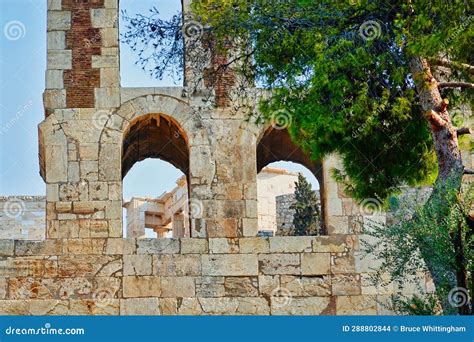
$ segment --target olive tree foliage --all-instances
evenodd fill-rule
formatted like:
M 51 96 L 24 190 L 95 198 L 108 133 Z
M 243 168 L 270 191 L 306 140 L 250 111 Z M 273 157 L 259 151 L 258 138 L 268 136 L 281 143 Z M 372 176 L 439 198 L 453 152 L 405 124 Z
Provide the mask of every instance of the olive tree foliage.
M 316 160 L 336 151 L 343 160 L 344 171 L 334 170 L 338 180 L 344 182 L 348 193 L 358 199 L 375 198 L 382 201 L 402 185 L 431 184 L 437 175 L 436 154 L 430 126 L 409 64 L 414 55 L 429 58 L 434 68 L 443 73 L 443 83 L 440 89 L 453 106 L 471 100 L 471 92 L 460 91 L 469 88 L 472 72 L 472 46 L 469 42 L 473 35 L 472 10 L 470 4 L 460 0 L 446 2 L 422 0 L 403 1 L 255 0 L 209 0 L 193 2 L 191 17 L 182 19 L 179 13 L 167 20 L 158 20 L 156 9 L 148 16 L 124 16 L 130 26 L 121 38 L 140 53 L 139 63 L 148 66 L 148 71 L 159 78 L 166 70 L 181 74 L 186 64 L 204 65 L 204 61 L 194 61 L 206 54 L 185 55 L 183 63 L 184 44 L 182 38 L 187 38 L 187 51 L 198 47 L 213 54 L 230 54 L 227 62 L 212 69 L 219 78 L 224 68 L 237 73 L 246 83 L 241 87 L 236 84 L 237 92 L 244 98 L 250 96 L 249 81 L 271 92 L 271 96 L 263 99 L 258 113 L 254 112 L 256 120 L 281 120 L 281 112 L 286 114 L 285 123 L 294 141 L 301 146 Z M 462 126 L 463 115 L 458 115 L 454 124 Z M 442 166 L 450 163 L 437 163 Z
M 460 192 L 448 182 L 443 190 L 439 184 L 433 190 L 429 201 L 425 202 L 417 196 L 398 198 L 394 197 L 390 200 L 394 223 L 382 224 L 373 220 L 366 222 L 364 232 L 367 236 L 360 241 L 365 253 L 380 261 L 380 264 L 373 268 L 372 279 L 374 285 L 379 286 L 395 285 L 397 292 L 393 297 L 391 309 L 398 313 L 425 314 L 450 314 L 458 312 L 465 314 L 474 314 L 472 304 L 468 300 L 474 269 L 474 237 L 472 228 L 466 219 L 474 204 L 474 184 L 464 187 Z M 434 293 L 423 294 L 426 290 L 422 287 L 419 295 L 412 297 L 403 296 L 403 288 L 408 284 L 417 282 L 420 272 L 425 272 L 432 277 L 436 286 Z

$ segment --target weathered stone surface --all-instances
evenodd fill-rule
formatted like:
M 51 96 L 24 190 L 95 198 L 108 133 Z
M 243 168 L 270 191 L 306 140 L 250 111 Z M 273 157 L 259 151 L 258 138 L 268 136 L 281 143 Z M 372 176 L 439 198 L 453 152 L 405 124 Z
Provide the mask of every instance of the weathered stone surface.
M 304 276 L 293 276 L 281 275 L 280 277 L 281 281 L 281 287 L 289 291 L 292 296 L 301 297 L 324 296 L 331 296 L 331 280 L 330 276 L 314 276 L 310 277 Z
M 178 239 L 140 239 L 136 242 L 138 247 L 137 252 L 139 254 L 170 254 L 179 253 L 180 249 L 180 243 Z
M 243 238 L 239 239 L 240 253 L 251 254 L 264 253 L 268 253 L 269 251 L 269 242 L 267 238 L 259 237 L 253 237 L 249 238 Z
M 112 256 L 90 255 L 79 255 L 69 256 L 59 256 L 58 263 L 58 272 L 60 277 L 83 277 L 106 276 L 111 276 L 122 270 L 123 267 L 121 258 Z
M 224 283 L 225 291 L 227 296 L 236 297 L 251 297 L 258 296 L 258 277 L 226 277 Z
M 344 273 L 355 273 L 355 262 L 354 255 L 350 253 L 332 253 L 331 256 L 331 271 L 333 274 Z
M 203 275 L 216 276 L 241 276 L 258 275 L 258 260 L 257 255 L 228 254 L 226 255 L 202 255 L 202 271 Z
M 177 297 L 195 297 L 195 283 L 193 277 L 161 277 L 161 296 L 164 297 L 176 298 Z
M 332 276 L 332 295 L 361 295 L 361 278 L 359 274 L 338 274 Z
M 157 298 L 131 298 L 127 299 L 120 299 L 120 315 L 159 315 L 162 313 L 160 312 L 159 299 Z
M 301 256 L 301 269 L 303 275 L 321 275 L 330 273 L 330 253 L 303 253 Z
M 152 255 L 123 255 L 123 272 L 124 276 L 128 276 L 132 275 L 136 276 L 151 275 L 152 273 Z
M 270 246 L 270 253 L 285 253 L 312 252 L 312 242 L 315 237 L 307 236 L 282 236 L 280 237 L 273 237 L 269 238 Z
M 125 276 L 123 279 L 123 298 L 140 297 L 159 297 L 161 294 L 161 278 L 159 277 L 148 276 L 136 277 L 132 277 Z
M 217 277 L 213 276 L 213 277 L 207 276 L 209 277 L 199 277 L 195 279 L 196 287 L 196 297 L 221 297 L 225 296 L 224 277 Z
M 239 239 L 225 238 L 212 238 L 210 239 L 209 240 L 209 249 L 211 254 L 217 254 L 238 253 L 239 251 Z
M 290 298 L 283 300 L 278 297 L 271 297 L 271 315 L 319 315 L 324 313 L 328 308 L 330 304 L 330 297 L 317 297 L 295 298 Z
M 356 296 L 336 296 L 336 309 L 338 315 L 373 315 L 377 314 L 377 304 L 375 298 L 372 296 L 363 296 L 360 295 Z
M 258 259 L 260 271 L 261 273 L 269 275 L 276 274 L 293 274 L 297 275 L 301 274 L 300 258 L 300 254 L 261 254 Z
M 0 240 L 0 256 L 10 256 L 14 254 L 14 241 L 12 240 Z
M 189 238 L 182 238 L 181 240 L 180 238 L 181 244 L 181 253 L 184 254 L 204 254 L 208 253 L 208 241 L 207 239 Z
M 316 237 L 313 241 L 313 252 L 344 252 L 349 249 L 353 248 L 354 242 L 355 237 L 351 235 L 334 235 L 330 236 L 320 236 Z
M 164 276 L 196 276 L 201 274 L 201 255 L 154 255 L 153 258 L 153 274 Z

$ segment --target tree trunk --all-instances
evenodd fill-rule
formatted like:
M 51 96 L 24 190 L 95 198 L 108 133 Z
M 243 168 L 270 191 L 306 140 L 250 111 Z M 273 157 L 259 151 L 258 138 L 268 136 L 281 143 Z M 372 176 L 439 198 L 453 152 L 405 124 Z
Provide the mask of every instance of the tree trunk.
M 456 130 L 452 123 L 447 109 L 448 103 L 442 99 L 438 86 L 438 82 L 433 76 L 429 64 L 425 59 L 419 58 L 413 58 L 410 62 L 410 67 L 418 94 L 420 103 L 431 129 L 435 150 L 437 155 L 438 167 L 438 175 L 436 183 L 442 190 L 448 181 L 455 188 L 460 189 L 463 175 L 464 167 L 462 163 L 457 134 Z M 460 273 L 453 269 L 446 269 L 444 274 L 448 275 L 448 279 L 452 279 L 451 287 L 466 285 L 466 279 L 459 279 Z M 432 271 L 431 274 L 436 287 L 439 288 L 443 285 L 440 280 L 446 277 L 441 277 L 431 270 L 435 269 L 430 264 L 430 258 L 424 258 L 428 268 Z M 454 249 L 458 252 L 460 248 L 458 239 L 451 239 L 453 244 Z M 462 265 L 457 265 L 460 270 L 465 270 L 464 262 L 457 256 L 456 260 L 457 264 L 461 261 Z M 445 300 L 441 300 L 444 305 L 443 310 L 446 312 L 453 308 L 449 307 Z M 429 251 L 421 252 L 422 254 L 429 255 Z

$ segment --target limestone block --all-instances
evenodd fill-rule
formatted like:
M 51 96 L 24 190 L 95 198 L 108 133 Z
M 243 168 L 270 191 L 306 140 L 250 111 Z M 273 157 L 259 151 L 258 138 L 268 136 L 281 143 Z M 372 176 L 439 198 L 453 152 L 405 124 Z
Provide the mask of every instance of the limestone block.
M 239 251 L 239 239 L 231 238 L 213 238 L 209 239 L 209 250 L 211 254 L 219 254 L 234 253 L 238 253 Z
M 224 284 L 226 296 L 235 297 L 251 297 L 258 296 L 258 277 L 226 277 Z
M 48 50 L 47 55 L 47 69 L 71 69 L 72 67 L 72 50 Z
M 196 287 L 196 297 L 221 297 L 225 296 L 224 277 L 211 277 L 208 276 L 204 277 L 198 277 L 195 279 Z
M 120 315 L 161 315 L 159 304 L 159 298 L 130 298 L 128 299 L 120 299 Z
M 41 255 L 62 255 L 62 245 L 61 240 L 53 240 L 35 241 L 15 240 L 15 255 L 21 256 L 25 256 L 30 255 L 30 256 Z
M 120 151 L 120 146 L 116 144 L 101 144 L 99 151 L 99 181 L 121 181 L 122 177 L 120 171 L 121 160 Z
M 243 236 L 248 237 L 254 237 L 257 235 L 258 231 L 258 219 L 256 218 L 243 218 L 242 221 L 242 232 Z
M 144 275 L 152 275 L 152 255 L 123 255 L 123 272 L 124 276 L 128 276 L 133 275 L 137 276 Z
M 95 88 L 95 104 L 96 108 L 109 108 L 116 107 L 120 106 L 120 99 L 119 88 L 115 87 L 109 87 L 105 88 Z M 106 57 L 109 58 L 109 56 Z
M 331 235 L 329 236 L 320 236 L 316 237 L 313 241 L 313 252 L 345 252 L 354 248 L 354 243 L 355 237 L 350 235 Z
M 63 30 L 69 30 L 71 27 L 71 12 L 69 11 L 48 11 L 47 14 L 47 27 L 48 31 Z
M 161 296 L 164 297 L 174 298 L 179 297 L 195 297 L 195 283 L 193 277 L 161 277 Z
M 280 287 L 280 276 L 278 275 L 259 275 L 258 278 L 259 287 L 259 291 L 260 295 L 271 296 L 274 291 Z
M 4 278 L 0 278 L 0 299 L 5 299 L 7 294 L 7 280 Z
M 361 276 L 358 274 L 340 274 L 332 276 L 332 295 L 361 295 Z
M 46 183 L 54 183 L 67 182 L 67 155 L 66 146 L 62 145 L 49 145 L 46 149 L 45 158 L 45 162 L 48 167 L 46 173 Z
M 107 299 L 106 301 L 100 300 L 69 300 L 70 310 L 68 311 L 68 315 L 119 315 L 120 305 L 119 299 Z
M 115 27 L 117 22 L 117 16 L 118 12 L 116 9 L 100 8 L 96 9 L 94 8 L 90 10 L 91 14 L 91 22 L 93 28 L 98 28 Z
M 119 68 L 118 56 L 117 55 L 113 56 L 107 55 L 109 56 L 93 55 L 92 58 L 92 68 Z M 120 101 L 117 106 L 117 108 L 120 104 Z M 113 106 L 108 106 L 111 107 Z
M 297 275 L 301 274 L 300 259 L 300 254 L 261 254 L 258 256 L 260 271 L 264 274 L 268 275 L 285 274 L 292 274 Z
M 206 239 L 192 238 L 182 238 L 181 240 L 180 238 L 181 246 L 181 253 L 184 254 L 207 254 L 208 252 L 208 240 Z
M 61 1 L 63 0 L 48 0 L 47 3 L 47 8 L 49 11 L 60 10 L 61 10 Z
M 258 260 L 257 255 L 245 254 L 225 254 L 223 255 L 202 255 L 202 272 L 204 276 L 243 276 L 258 275 Z
M 113 87 L 118 87 L 120 83 L 119 74 L 119 69 L 117 68 L 101 68 L 100 71 L 100 78 L 101 84 L 100 84 L 102 88 Z
M 159 302 L 160 310 L 162 315 L 177 315 L 177 310 L 178 302 L 177 298 L 160 298 Z
M 118 29 L 116 28 L 101 28 L 100 31 L 102 46 L 110 48 L 111 47 L 117 47 L 119 44 Z
M 196 276 L 201 274 L 201 259 L 200 255 L 181 255 L 178 254 L 174 255 L 153 255 L 153 274 L 164 276 Z
M 264 298 L 252 297 L 248 298 L 244 297 L 225 297 L 223 298 L 198 298 L 200 304 L 204 313 L 214 315 L 268 315 L 270 311 L 269 309 L 268 302 Z
M 331 253 L 331 273 L 335 274 L 342 273 L 355 273 L 355 262 L 354 255 L 350 253 Z
M 45 88 L 48 89 L 60 89 L 64 87 L 63 80 L 63 71 L 61 70 L 46 70 L 45 81 Z
M 62 50 L 66 48 L 66 41 L 65 37 L 66 37 L 65 31 L 51 31 L 47 32 L 47 49 L 50 50 Z
M 65 108 L 66 106 L 66 93 L 65 89 L 46 89 L 43 94 L 43 98 L 44 104 L 46 108 Z
M 349 234 L 349 218 L 346 216 L 328 216 L 328 220 L 327 224 L 328 228 L 328 233 L 329 235 L 340 234 Z
M 68 309 L 69 305 L 68 301 L 52 300 L 40 300 L 4 300 L 0 301 L 0 315 L 63 315 L 68 314 Z
M 10 256 L 14 254 L 14 242 L 13 240 L 9 240 L 1 239 L 0 242 L 0 256 Z
M 289 253 L 312 252 L 312 240 L 315 238 L 311 236 L 280 236 L 276 237 L 269 237 L 270 249 L 270 253 Z
M 78 255 L 81 254 L 88 255 L 93 254 L 97 254 L 101 255 L 103 252 L 105 244 L 105 239 L 64 239 L 63 242 L 63 254 L 74 254 Z
M 301 256 L 301 269 L 303 275 L 322 275 L 330 273 L 330 253 L 303 253 Z
M 180 249 L 179 239 L 140 239 L 136 242 L 138 247 L 137 252 L 139 254 L 172 254 L 179 253 Z
M 60 256 L 58 260 L 58 272 L 60 277 L 86 277 L 103 276 L 108 277 L 113 276 L 116 272 L 121 271 L 123 267 L 121 258 L 113 256 L 93 255 L 66 255 L 64 256 Z
M 105 254 L 113 255 L 114 254 L 119 254 L 124 255 L 135 254 L 136 252 L 136 241 L 135 239 L 127 238 L 126 239 L 120 238 L 109 238 L 106 243 L 106 247 Z
M 280 275 L 281 283 L 281 288 L 287 290 L 292 296 L 299 297 L 326 296 L 331 296 L 331 276 L 313 276 L 309 277 L 305 276 L 298 276 Z
M 292 298 L 285 298 L 273 296 L 271 299 L 271 315 L 320 315 L 331 310 L 331 304 L 330 297 L 306 297 L 300 298 L 296 297 Z
M 240 253 L 249 254 L 268 253 L 269 251 L 269 242 L 268 238 L 260 237 L 251 237 L 247 238 L 243 238 L 239 239 Z
M 336 296 L 336 307 L 337 315 L 373 315 L 377 314 L 377 305 L 375 297 L 367 295 L 362 296 L 359 295 L 355 296 Z
M 142 276 L 142 277 L 133 277 L 124 276 L 123 279 L 123 298 L 138 297 L 146 297 L 161 296 L 161 278 L 159 277 Z

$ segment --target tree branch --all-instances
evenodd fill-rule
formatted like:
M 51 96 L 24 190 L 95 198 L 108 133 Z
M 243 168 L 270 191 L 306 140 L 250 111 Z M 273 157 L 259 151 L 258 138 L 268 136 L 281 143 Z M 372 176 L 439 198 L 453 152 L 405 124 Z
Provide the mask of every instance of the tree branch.
M 474 83 L 464 82 L 440 82 L 442 83 L 438 83 L 438 85 L 439 89 L 450 88 L 459 88 L 474 89 Z
M 465 174 L 472 175 L 474 174 L 474 170 L 473 169 L 465 168 L 463 172 Z
M 440 58 L 436 59 L 430 59 L 430 62 L 435 65 L 442 66 L 450 68 L 452 68 L 460 70 L 466 70 L 469 74 L 474 75 L 474 66 L 469 64 L 464 63 L 454 62 L 444 58 Z
M 465 135 L 467 134 L 471 134 L 472 132 L 472 131 L 470 127 L 460 127 L 462 128 L 458 128 L 456 132 L 457 134 L 457 136 Z

